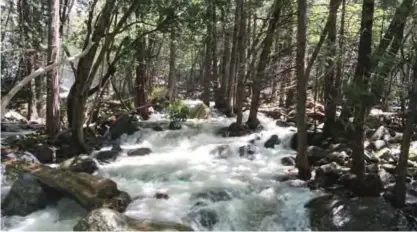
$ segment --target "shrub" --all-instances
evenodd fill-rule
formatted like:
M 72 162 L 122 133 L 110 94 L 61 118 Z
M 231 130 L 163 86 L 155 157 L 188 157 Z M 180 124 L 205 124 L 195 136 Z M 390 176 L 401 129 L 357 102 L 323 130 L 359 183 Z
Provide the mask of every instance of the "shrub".
M 168 107 L 168 110 L 169 118 L 174 121 L 184 121 L 188 118 L 190 113 L 188 108 L 182 101 L 178 100 L 171 102 Z

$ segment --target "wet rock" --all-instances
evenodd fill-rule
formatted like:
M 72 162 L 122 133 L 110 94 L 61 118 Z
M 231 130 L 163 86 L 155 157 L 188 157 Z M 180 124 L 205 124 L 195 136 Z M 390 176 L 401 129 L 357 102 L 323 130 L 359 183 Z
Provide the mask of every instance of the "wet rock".
M 386 161 L 388 162 L 392 160 L 393 160 L 394 156 L 393 158 L 392 151 L 388 148 L 384 148 L 380 150 L 379 149 L 376 153 L 375 151 L 375 157 L 379 158 L 381 161 L 381 159 Z
M 78 221 L 78 223 L 73 227 L 74 231 L 124 231 L 129 230 L 128 222 L 126 216 L 120 213 L 107 208 L 100 208 L 91 211 L 87 216 Z
M 138 231 L 193 231 L 193 229 L 189 226 L 173 222 L 162 221 L 152 220 L 144 220 L 142 219 L 140 220 L 126 216 L 129 227 L 129 230 Z
M 380 197 L 345 198 L 331 195 L 329 196 L 323 196 L 312 200 L 305 205 L 309 210 L 312 231 L 329 231 L 377 231 L 410 230 L 407 220 L 401 212 L 393 208 L 390 204 L 386 202 Z
M 382 163 L 381 168 L 387 171 L 388 173 L 395 174 L 396 168 L 396 166 L 391 164 L 383 164 Z
M 375 151 L 376 151 L 380 150 L 388 145 L 386 142 L 387 141 L 381 140 L 375 140 L 377 141 L 372 141 L 367 148 L 372 150 Z
M 376 157 L 373 152 L 365 150 L 364 155 L 364 157 L 365 161 L 375 163 L 379 162 L 379 158 Z
M 169 129 L 172 130 L 180 130 L 182 127 L 181 123 L 177 121 L 171 121 L 169 124 Z
M 342 176 L 340 177 L 339 182 L 344 185 L 347 189 L 350 189 L 355 196 L 366 197 L 375 197 L 380 196 L 380 195 L 384 188 L 384 185 L 379 174 L 380 173 L 369 173 L 365 174 L 363 180 L 359 180 L 354 174 L 347 172 Z
M 43 145 L 39 145 L 32 149 L 29 149 L 30 152 L 34 154 L 41 163 L 51 163 L 54 161 L 55 153 L 54 149 L 45 144 Z
M 80 151 L 74 146 L 73 146 L 69 144 L 62 144 L 56 151 L 56 160 L 62 160 L 60 161 L 67 159 L 72 158 L 80 154 Z
M 307 155 L 310 163 L 314 163 L 320 160 L 329 156 L 329 153 L 322 148 L 315 146 L 309 146 L 307 149 Z
M 278 145 L 280 144 L 280 140 L 278 136 L 277 135 L 273 135 L 264 143 L 264 147 L 267 148 L 273 148 L 276 146 L 274 145 Z
M 316 174 L 314 180 L 318 185 L 318 186 L 327 188 L 337 184 L 340 177 L 350 169 L 343 167 L 334 162 L 319 166 L 321 167 L 317 167 Z
M 279 174 L 281 175 L 274 176 L 273 179 L 279 182 L 284 182 L 290 180 L 296 179 L 298 177 L 295 175 L 291 175 L 283 174 Z
M 249 144 L 244 146 L 243 146 L 239 148 L 239 156 L 243 158 L 246 158 L 250 160 L 252 160 L 256 157 L 254 155 L 257 153 L 259 153 L 259 147 L 258 149 L 255 145 Z
M 350 156 L 346 154 L 347 153 L 343 151 L 341 152 L 333 152 L 324 158 L 315 163 L 318 165 L 321 165 L 333 162 L 335 162 L 340 165 L 343 166 L 347 166 L 350 160 Z
M 396 131 L 394 136 L 388 136 L 388 138 L 386 140 L 390 143 L 400 143 L 402 141 L 403 137 L 403 133 L 397 132 Z
M 191 110 L 190 114 L 190 118 L 193 119 L 208 119 L 210 116 L 210 108 L 203 103 L 200 103 Z
M 98 152 L 94 154 L 94 156 L 98 161 L 103 163 L 107 163 L 111 161 L 115 161 L 122 151 L 122 149 L 119 144 L 114 144 L 116 145 L 113 145 L 111 150 L 101 151 Z
M 122 135 L 126 133 L 126 134 L 130 135 L 137 131 L 138 131 L 138 127 L 137 120 L 133 117 L 127 114 L 124 114 L 119 117 L 116 120 L 111 126 L 109 130 L 111 137 L 113 140 L 118 138 Z
M 188 219 L 196 223 L 197 224 L 202 226 L 209 230 L 213 230 L 213 226 L 219 221 L 219 218 L 217 214 L 213 209 L 205 208 L 200 208 L 202 209 L 195 210 L 191 212 L 187 215 Z
M 365 168 L 366 172 L 377 173 L 379 173 L 379 169 L 380 171 L 378 164 L 374 163 L 372 163 L 368 165 Z
M 90 174 L 92 174 L 99 169 L 97 163 L 90 157 L 86 155 L 80 155 L 80 156 L 69 159 L 61 163 L 60 168 L 66 169 L 70 170 L 74 172 L 84 172 Z
M 157 199 L 165 199 L 165 200 L 169 199 L 169 198 L 168 194 L 164 193 L 158 193 L 160 192 L 156 193 L 155 193 L 154 197 Z
M 51 202 L 56 199 L 53 194 L 47 192 L 41 184 L 30 174 L 24 172 L 17 180 L 12 186 L 12 187 L 8 194 L 1 204 L 2 214 L 4 216 L 9 216 L 14 215 L 25 216 L 31 214 L 31 213 L 44 208 Z
M 295 126 L 295 123 L 291 122 L 288 122 L 284 120 L 278 120 L 277 119 L 276 124 L 278 127 L 282 127 L 287 128 L 285 127 Z
M 307 134 L 307 145 L 310 146 L 312 145 L 317 146 L 322 144 L 323 140 L 323 135 L 320 133 L 315 133 L 317 134 L 308 131 Z M 297 133 L 294 133 L 291 137 L 290 141 L 290 145 L 291 149 L 296 150 L 297 150 L 297 142 L 298 138 L 297 137 Z
M 229 147 L 228 145 L 220 145 L 218 146 L 214 149 L 210 151 L 210 154 L 213 155 L 218 155 L 218 157 L 224 159 L 228 158 L 228 154 L 227 151 Z
M 143 156 L 148 155 L 152 153 L 152 150 L 149 148 L 137 148 L 139 149 L 135 149 L 127 152 L 127 155 L 130 156 Z
M 199 192 L 192 194 L 190 198 L 193 200 L 197 200 L 201 201 L 202 200 L 206 200 L 211 202 L 228 201 L 232 199 L 232 194 L 228 190 L 219 188 L 220 189 L 210 189 L 206 191 Z
M 395 177 L 384 169 L 380 169 L 378 173 L 382 183 L 384 189 L 388 189 L 387 188 L 390 184 L 395 182 Z
M 288 157 L 283 157 L 281 160 L 281 164 L 285 166 L 295 166 L 295 157 L 291 156 L 286 156 Z
M 152 127 L 153 130 L 158 132 L 163 131 L 163 129 L 160 125 L 156 125 Z
M 250 129 L 249 129 L 247 125 L 240 125 L 234 122 L 229 126 L 227 130 L 228 134 L 226 137 L 238 137 L 248 135 L 252 133 Z

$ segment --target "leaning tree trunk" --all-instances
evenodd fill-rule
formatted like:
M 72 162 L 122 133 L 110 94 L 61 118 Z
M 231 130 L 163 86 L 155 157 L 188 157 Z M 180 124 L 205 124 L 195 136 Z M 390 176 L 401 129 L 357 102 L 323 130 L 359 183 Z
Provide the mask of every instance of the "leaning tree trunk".
M 371 56 L 372 34 L 374 7 L 374 0 L 364 0 L 362 10 L 361 28 L 358 57 L 357 64 L 353 81 L 353 87 L 362 94 L 368 93 L 368 84 L 371 73 Z M 351 172 L 356 175 L 359 180 L 363 179 L 365 170 L 364 153 L 364 122 L 366 115 L 366 106 L 363 99 L 352 99 L 354 103 L 353 109 L 354 119 L 354 130 L 352 140 L 352 157 Z M 350 96 L 351 98 L 355 98 L 357 96 Z
M 413 86 L 411 91 L 406 123 L 404 129 L 403 138 L 401 146 L 401 151 L 399 161 L 397 165 L 396 172 L 396 183 L 394 191 L 395 203 L 394 201 L 396 207 L 401 207 L 405 206 L 406 190 L 406 180 L 408 161 L 409 152 L 410 144 L 411 137 L 413 133 L 413 126 L 417 115 L 417 57 L 414 61 L 413 74 Z M 416 58 L 417 56 L 417 42 L 415 45 L 415 52 Z
M 251 103 L 249 117 L 247 123 L 250 129 L 256 129 L 260 123 L 257 118 L 258 108 L 259 108 L 260 94 L 262 85 L 265 75 L 266 66 L 269 62 L 271 48 L 272 46 L 274 33 L 278 23 L 280 17 L 281 7 L 282 3 L 278 0 L 274 1 L 272 16 L 270 19 L 266 36 L 262 42 L 263 49 L 260 55 L 259 61 L 257 69 L 256 76 L 253 82 Z
M 47 83 L 47 107 L 46 128 L 48 136 L 53 137 L 58 134 L 60 127 L 60 110 L 59 87 L 59 69 L 58 67 L 48 72 Z M 48 37 L 48 63 L 50 64 L 58 62 L 60 48 L 59 33 L 59 14 L 60 0 L 49 0 L 50 12 L 49 39 Z
M 298 169 L 298 174 L 300 179 L 307 180 L 311 178 L 311 174 L 306 152 L 307 143 L 306 124 L 306 111 L 305 107 L 306 99 L 306 87 L 308 82 L 306 74 L 305 63 L 306 41 L 306 25 L 307 21 L 306 17 L 307 9 L 307 4 L 306 0 L 298 0 L 298 13 L 297 36 L 297 44 L 296 65 L 297 87 L 297 147 L 296 166 Z

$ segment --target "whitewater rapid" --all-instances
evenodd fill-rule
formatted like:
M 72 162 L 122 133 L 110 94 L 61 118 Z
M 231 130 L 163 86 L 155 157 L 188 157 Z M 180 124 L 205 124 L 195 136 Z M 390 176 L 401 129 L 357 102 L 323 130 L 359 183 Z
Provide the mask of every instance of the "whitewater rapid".
M 294 128 L 278 128 L 272 119 L 259 115 L 260 119 L 266 130 L 259 133 L 237 138 L 224 138 L 214 134 L 219 128 L 230 125 L 235 119 L 214 115 L 210 120 L 188 120 L 181 130 L 156 132 L 149 129 L 144 129 L 130 136 L 123 135 L 121 139 L 123 150 L 144 147 L 152 149 L 152 154 L 140 157 L 129 157 L 125 154 L 118 158 L 116 162 L 100 166 L 98 174 L 114 180 L 120 189 L 129 193 L 135 200 L 129 205 L 125 214 L 135 218 L 176 222 L 189 225 L 195 230 L 241 230 L 309 230 L 309 215 L 304 205 L 318 194 L 300 186 L 303 182 L 296 180 L 282 182 L 276 181 L 279 176 L 293 169 L 283 166 L 280 161 L 283 156 L 295 155 L 295 151 L 288 149 L 289 136 L 294 132 Z M 69 199 L 63 199 L 58 204 L 23 217 L 15 216 L 2 218 L 2 230 L 14 231 L 39 230 L 47 231 L 70 230 L 86 212 Z M 239 156 L 238 148 L 245 145 L 253 138 L 260 151 L 252 161 Z M 215 212 L 216 218 L 215 224 L 209 227 L 203 225 L 197 220 L 195 212 L 202 209 Z M 273 149 L 267 149 L 262 145 L 274 133 L 283 141 Z M 203 197 L 217 192 L 227 198 L 220 201 L 212 202 Z M 228 145 L 227 149 L 222 152 L 229 157 L 221 160 L 218 153 L 212 151 L 219 145 Z M 170 199 L 157 199 L 153 197 L 155 193 L 167 193 Z M 163 115 L 154 115 L 149 123 L 164 120 Z M 186 104 L 196 104 L 190 101 Z M 101 150 L 111 149 L 106 147 Z M 204 205 L 198 204 L 204 201 Z

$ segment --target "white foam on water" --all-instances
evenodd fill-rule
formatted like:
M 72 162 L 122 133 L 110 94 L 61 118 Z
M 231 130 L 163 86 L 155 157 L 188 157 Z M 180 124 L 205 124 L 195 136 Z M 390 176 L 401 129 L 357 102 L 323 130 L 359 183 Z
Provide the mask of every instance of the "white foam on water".
M 291 128 L 278 128 L 273 120 L 260 115 L 260 119 L 266 130 L 259 133 L 233 138 L 225 138 L 214 134 L 216 130 L 235 121 L 235 118 L 213 117 L 208 120 L 188 120 L 182 130 L 157 132 L 145 129 L 130 136 L 124 136 L 121 140 L 123 150 L 145 147 L 152 149 L 153 153 L 147 156 L 133 157 L 121 156 L 113 163 L 101 165 L 98 174 L 116 181 L 120 189 L 127 192 L 136 199 L 128 206 L 126 214 L 132 217 L 142 219 L 151 219 L 188 224 L 197 230 L 309 230 L 309 217 L 303 205 L 316 195 L 306 188 L 290 186 L 288 183 L 276 182 L 275 177 L 290 170 L 279 162 L 283 156 L 295 155 L 295 152 L 287 148 L 290 134 L 294 133 Z M 63 217 L 59 206 L 44 209 L 17 220 L 13 217 L 3 218 L 10 224 L 1 228 L 14 231 L 31 230 L 71 230 L 80 216 L 71 214 Z M 207 228 L 190 215 L 199 201 L 205 201 L 207 205 L 203 207 L 214 211 L 217 216 L 217 221 L 212 228 Z M 239 156 L 239 148 L 254 139 L 260 151 L 252 161 Z M 219 191 L 230 195 L 230 199 L 214 202 L 209 202 L 197 196 L 211 191 Z M 272 149 L 267 149 L 262 145 L 272 134 L 276 134 L 284 141 L 284 146 L 279 145 Z M 220 159 L 218 153 L 212 151 L 221 145 L 227 145 L 226 154 L 228 159 Z M 153 197 L 155 193 L 167 193 L 170 199 L 157 199 Z

